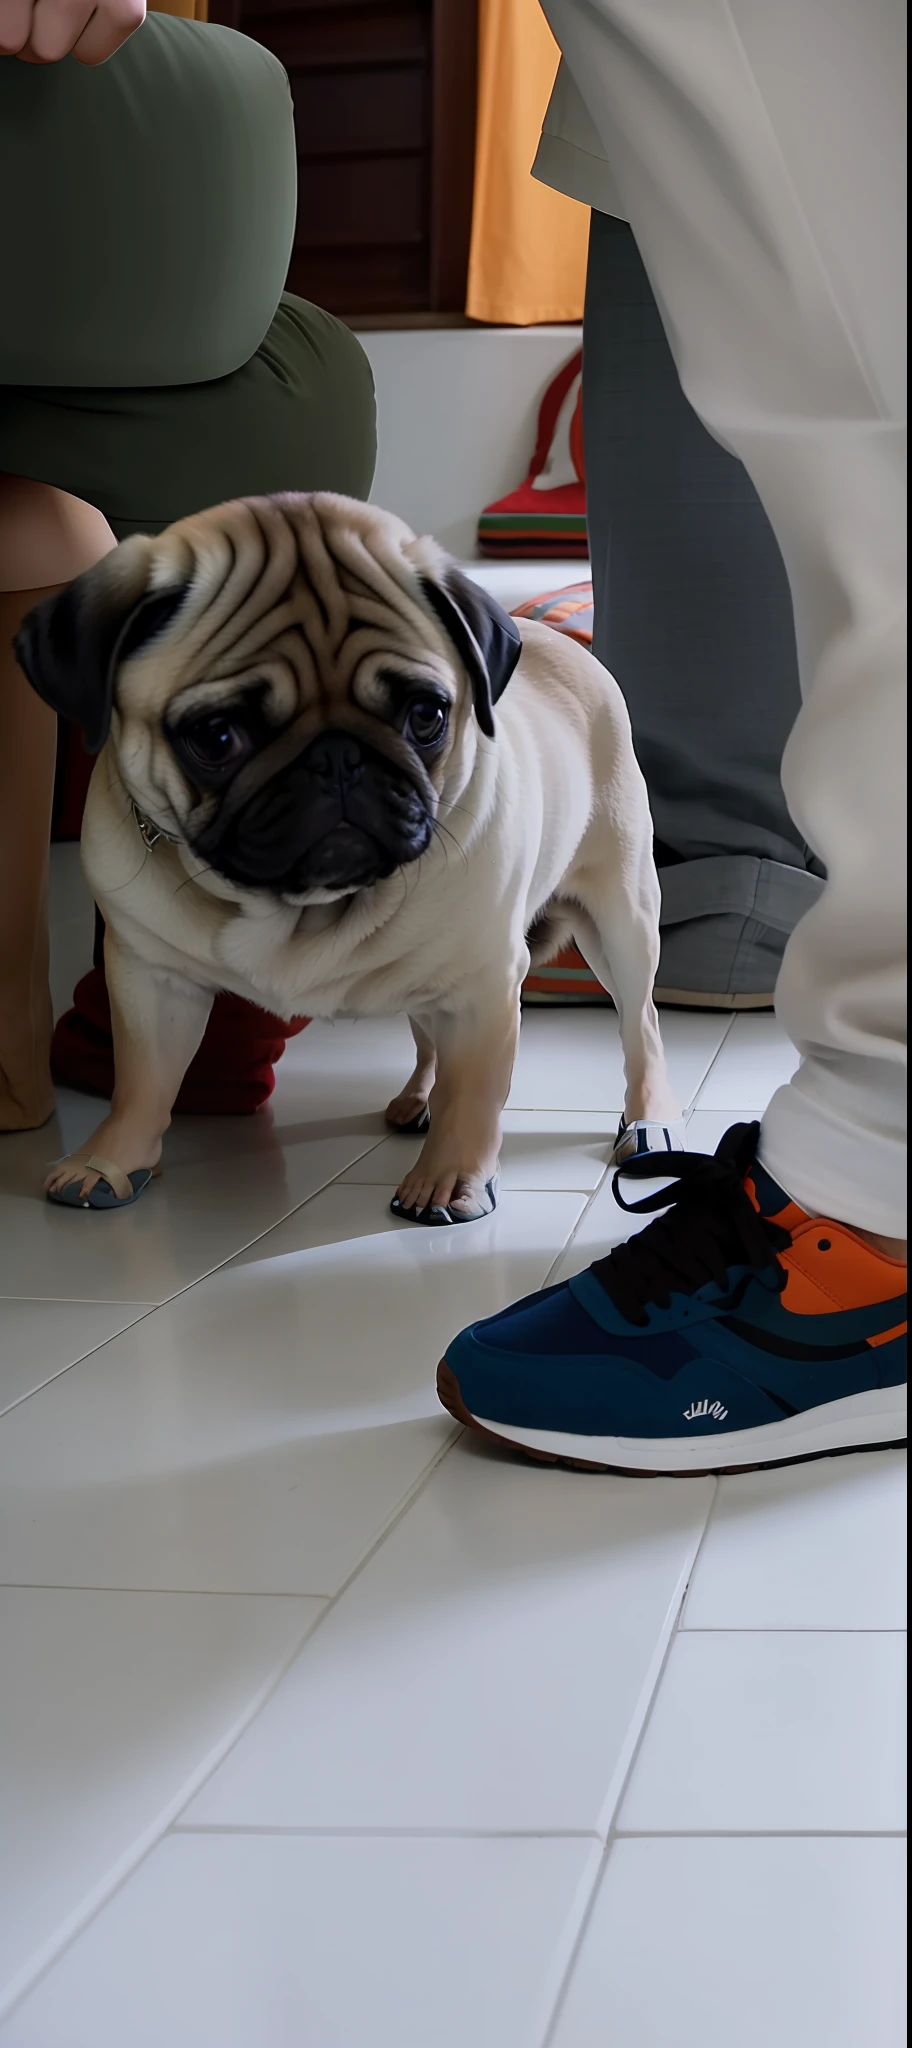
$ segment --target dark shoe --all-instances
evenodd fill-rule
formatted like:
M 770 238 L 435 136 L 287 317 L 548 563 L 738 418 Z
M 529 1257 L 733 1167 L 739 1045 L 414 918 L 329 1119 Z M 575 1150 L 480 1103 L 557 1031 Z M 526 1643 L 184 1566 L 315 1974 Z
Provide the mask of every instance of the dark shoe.
M 874 1250 L 843 1223 L 808 1217 L 755 1162 L 759 1125 L 733 1126 L 713 1157 L 674 1153 L 660 1163 L 667 1185 L 636 1203 L 622 1202 L 618 1182 L 656 1177 L 657 1159 L 637 1157 L 618 1168 L 616 1198 L 633 1214 L 668 1211 L 582 1274 L 464 1330 L 449 1348 L 438 1375 L 440 1401 L 457 1418 L 538 1458 L 640 1473 L 698 1473 L 738 1469 L 902 1442 L 906 1435 L 906 1266 Z

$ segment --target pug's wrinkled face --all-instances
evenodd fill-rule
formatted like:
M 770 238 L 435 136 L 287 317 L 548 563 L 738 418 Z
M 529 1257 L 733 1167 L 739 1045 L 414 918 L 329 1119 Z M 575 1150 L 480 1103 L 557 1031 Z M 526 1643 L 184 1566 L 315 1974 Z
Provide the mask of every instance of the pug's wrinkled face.
M 186 628 L 170 640 L 172 674 L 167 703 L 152 731 L 153 779 L 167 794 L 188 844 L 201 860 L 238 885 L 297 899 L 362 889 L 420 857 L 432 834 L 447 762 L 455 743 L 468 690 L 457 666 L 429 636 L 405 595 L 325 554 L 321 527 L 302 518 L 293 555 L 294 528 L 271 508 L 260 540 L 260 509 L 242 520 L 230 572 L 219 584 L 204 646 Z M 145 694 L 137 674 L 122 690 L 122 760 L 128 773 L 132 700 L 143 717 Z
M 367 888 L 423 855 L 431 838 L 447 778 L 464 753 L 476 726 L 493 737 L 493 705 L 519 656 L 519 632 L 498 606 L 456 573 L 431 542 L 420 542 L 394 517 L 356 502 L 322 494 L 236 502 L 180 523 L 155 540 L 130 540 L 59 597 L 44 601 L 26 621 L 16 649 L 39 694 L 85 724 L 90 745 L 101 746 L 109 728 L 126 788 L 150 822 L 183 840 L 199 861 L 236 886 L 293 901 L 315 901 Z

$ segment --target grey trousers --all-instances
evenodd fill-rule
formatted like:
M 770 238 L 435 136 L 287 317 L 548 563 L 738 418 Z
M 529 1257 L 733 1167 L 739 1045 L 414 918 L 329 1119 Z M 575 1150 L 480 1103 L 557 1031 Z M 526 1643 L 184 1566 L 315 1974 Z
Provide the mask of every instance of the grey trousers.
M 635 744 L 652 803 L 663 901 L 659 990 L 686 1000 L 701 996 L 734 1007 L 771 999 L 787 937 L 822 888 L 821 868 L 800 838 L 787 810 L 780 780 L 782 753 L 801 706 L 791 597 L 779 547 L 743 465 L 711 437 L 684 396 L 651 288 L 629 226 L 595 211 L 592 216 L 584 326 L 584 422 L 588 521 L 595 603 L 594 652 L 617 677 L 630 709 Z

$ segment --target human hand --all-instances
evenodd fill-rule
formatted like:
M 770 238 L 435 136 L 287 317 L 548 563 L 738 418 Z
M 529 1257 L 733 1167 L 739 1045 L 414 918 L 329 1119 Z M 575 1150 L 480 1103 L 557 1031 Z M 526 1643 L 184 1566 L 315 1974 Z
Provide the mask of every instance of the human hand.
M 82 64 L 97 65 L 106 61 L 141 25 L 146 15 L 146 0 L 0 0 L 0 56 L 15 56 L 26 62 L 43 64 L 56 62 L 71 53 Z

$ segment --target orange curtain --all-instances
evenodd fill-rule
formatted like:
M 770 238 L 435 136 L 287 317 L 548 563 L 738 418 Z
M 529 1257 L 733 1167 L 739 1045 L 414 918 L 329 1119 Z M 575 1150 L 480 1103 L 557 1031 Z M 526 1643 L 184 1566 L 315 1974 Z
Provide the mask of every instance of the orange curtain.
M 583 309 L 589 210 L 531 178 L 531 168 L 558 63 L 558 50 L 537 0 L 479 0 L 479 74 L 475 179 L 466 311 L 470 317 L 490 323 L 523 325 L 579 320 Z

